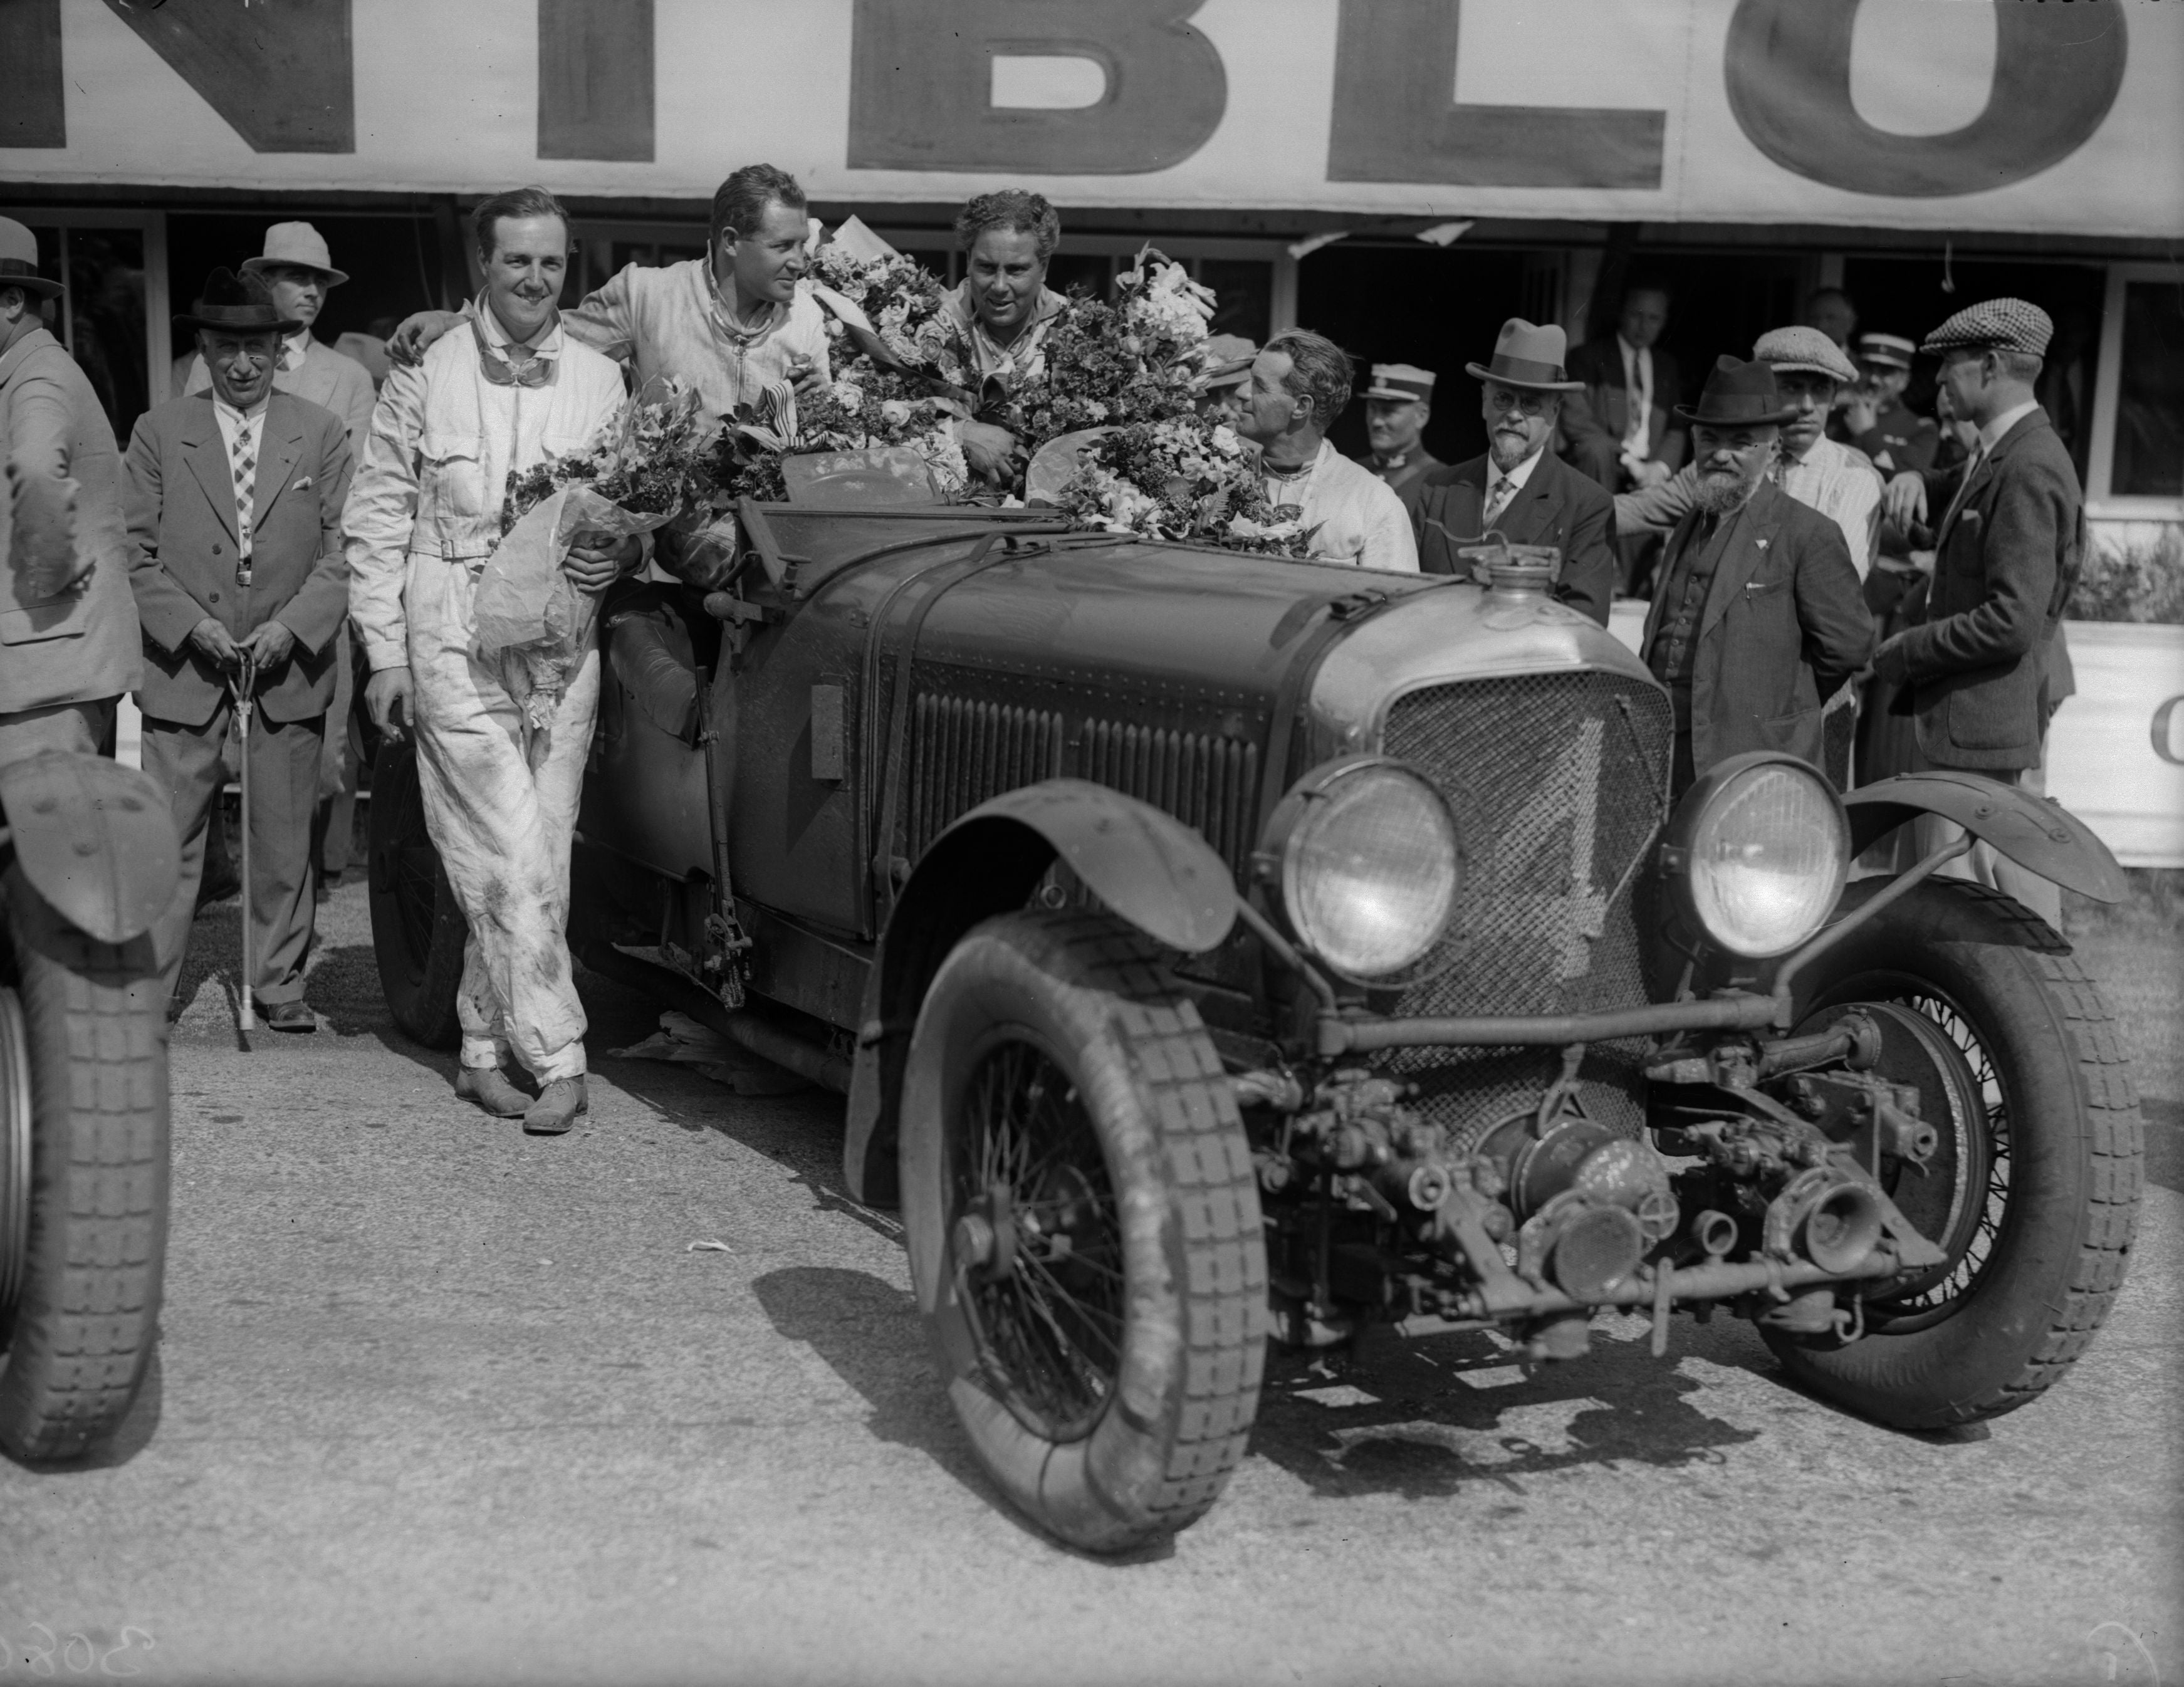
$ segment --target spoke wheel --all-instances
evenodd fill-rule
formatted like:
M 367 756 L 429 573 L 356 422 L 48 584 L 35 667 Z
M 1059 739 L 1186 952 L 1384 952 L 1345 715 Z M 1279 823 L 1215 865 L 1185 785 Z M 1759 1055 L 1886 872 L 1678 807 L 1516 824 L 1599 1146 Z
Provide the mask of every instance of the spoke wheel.
M 983 1056 L 971 1082 L 955 1160 L 953 1250 L 967 1317 L 978 1335 L 995 1390 L 1020 1423 L 1057 1443 L 1078 1439 L 1089 1433 L 1113 1392 L 1122 1356 L 1124 1322 L 1123 1244 L 1114 1199 L 1096 1134 L 1060 1065 L 1033 1044 L 1006 1036 Z
M 398 1025 L 413 1038 L 430 1048 L 454 1048 L 460 1038 L 456 1003 L 468 930 L 426 827 L 414 744 L 384 744 L 374 766 L 370 811 L 369 888 L 374 948 L 384 994 Z
M 1815 1027 L 1859 1006 L 1882 1028 L 1881 1075 L 1919 1088 L 1922 1115 L 1940 1131 L 1940 1145 L 1923 1178 L 1908 1165 L 1884 1164 L 1883 1183 L 1909 1222 L 1945 1253 L 1940 1267 L 1875 1289 L 1866 1302 L 1864 1336 L 1841 1347 L 1763 1328 L 1763 1334 L 1791 1374 L 1820 1395 L 1878 1420 L 1908 1428 L 1935 1428 L 1992 1417 L 2030 1402 L 2068 1372 L 2106 1316 L 2127 1268 L 2143 1183 L 2141 1127 L 2118 1035 L 2098 988 L 2050 928 L 2006 896 L 1962 881 L 1922 883 L 1879 919 L 1848 935 L 1802 977 L 1798 1021 Z
M 1144 938 L 1101 911 L 1006 913 L 974 927 L 952 950 L 929 985 L 908 1054 L 900 1109 L 904 1222 L 918 1302 L 950 1398 L 983 1466 L 1011 1502 L 1062 1540 L 1094 1551 L 1122 1551 L 1178 1532 L 1211 1507 L 1243 1453 L 1256 1409 L 1263 1358 L 1267 1273 L 1253 1168 L 1231 1089 L 1193 1005 L 1176 993 Z

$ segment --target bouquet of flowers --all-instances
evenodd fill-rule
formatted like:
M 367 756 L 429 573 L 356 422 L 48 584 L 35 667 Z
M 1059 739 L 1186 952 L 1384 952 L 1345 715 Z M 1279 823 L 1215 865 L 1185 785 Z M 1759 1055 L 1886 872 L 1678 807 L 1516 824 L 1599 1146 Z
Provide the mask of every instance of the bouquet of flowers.
M 828 388 L 799 397 L 786 383 L 774 383 L 756 406 L 745 407 L 716 446 L 716 478 L 726 498 L 749 498 L 763 502 L 785 502 L 788 493 L 781 459 L 793 455 L 905 447 L 922 459 L 944 502 L 962 502 L 970 497 L 971 475 L 960 446 L 961 404 L 922 389 L 919 383 L 861 360 Z
M 945 291 L 941 282 L 915 259 L 896 252 L 852 216 L 819 251 L 813 263 L 813 292 L 828 311 L 827 331 L 838 353 L 855 352 L 873 365 L 899 375 L 918 375 L 954 387 L 965 380 L 944 309 Z M 845 366 L 855 359 L 839 356 Z
M 1113 423 L 1159 422 L 1191 415 L 1207 365 L 1206 342 L 1215 297 L 1178 265 L 1147 246 L 1118 281 L 1117 298 L 1112 303 L 1073 292 L 1067 307 L 1047 331 L 1044 374 L 1009 396 L 1007 422 L 1031 450 L 1061 435 Z
M 1286 556 L 1306 556 L 1310 533 L 1295 519 L 1281 519 L 1267 498 L 1255 459 L 1231 428 L 1206 417 L 1190 415 L 1159 421 L 1135 421 L 1115 428 L 1085 445 L 1077 468 L 1056 494 L 1056 504 L 1074 521 L 1089 528 Z
M 475 653 L 493 665 L 534 730 L 548 724 L 588 647 L 598 595 L 577 591 L 561 570 L 571 548 L 581 538 L 597 544 L 651 531 L 710 496 L 716 426 L 705 415 L 694 390 L 671 378 L 626 401 L 582 449 L 509 475 L 503 509 L 503 536 L 481 574 L 475 601 Z

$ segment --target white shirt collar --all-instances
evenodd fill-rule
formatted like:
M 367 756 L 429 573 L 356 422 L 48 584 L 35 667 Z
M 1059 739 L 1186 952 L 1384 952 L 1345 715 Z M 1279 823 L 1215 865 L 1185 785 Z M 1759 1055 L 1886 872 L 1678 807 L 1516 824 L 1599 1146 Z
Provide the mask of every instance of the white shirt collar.
M 270 403 L 270 392 L 247 411 L 237 409 L 219 396 L 216 388 L 213 394 L 216 416 L 226 426 L 247 429 L 255 425 L 264 415 Z
M 1489 496 L 1502 481 L 1507 481 L 1513 491 L 1523 490 L 1544 454 L 1544 445 L 1524 459 L 1513 469 L 1505 473 L 1489 459 Z
M 496 348 L 510 347 L 514 343 L 484 296 L 481 295 L 475 302 L 474 314 L 488 344 Z M 564 329 L 558 310 L 549 330 L 529 351 L 532 355 L 555 356 L 560 352 Z
M 1980 449 L 1982 454 L 1991 452 L 2006 433 L 2026 415 L 2038 407 L 2036 398 L 2024 402 L 1997 416 L 1979 430 Z
M 285 342 L 287 348 L 293 350 L 299 359 L 306 355 L 310 346 L 312 338 L 309 328 L 306 327 L 287 338 Z

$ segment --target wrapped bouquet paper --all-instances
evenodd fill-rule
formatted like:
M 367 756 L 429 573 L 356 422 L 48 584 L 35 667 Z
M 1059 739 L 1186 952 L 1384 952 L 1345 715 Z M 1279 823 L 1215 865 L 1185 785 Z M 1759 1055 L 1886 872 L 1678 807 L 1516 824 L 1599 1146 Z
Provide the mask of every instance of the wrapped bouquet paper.
M 598 607 L 598 594 L 578 591 L 561 567 L 576 543 L 603 546 L 655 530 L 709 495 L 716 426 L 704 414 L 694 392 L 678 381 L 656 381 L 622 405 L 582 449 L 510 475 L 503 515 L 504 536 L 482 570 L 474 602 L 475 654 L 494 667 L 533 730 L 549 723 L 593 639 Z

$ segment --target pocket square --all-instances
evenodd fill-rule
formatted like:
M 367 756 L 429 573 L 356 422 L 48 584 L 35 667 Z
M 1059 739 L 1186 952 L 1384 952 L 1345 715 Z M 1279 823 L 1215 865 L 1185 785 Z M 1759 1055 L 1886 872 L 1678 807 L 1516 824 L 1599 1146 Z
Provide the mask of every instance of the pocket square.
M 291 483 L 291 489 L 302 490 L 309 487 L 313 483 L 313 477 L 308 474 Z

